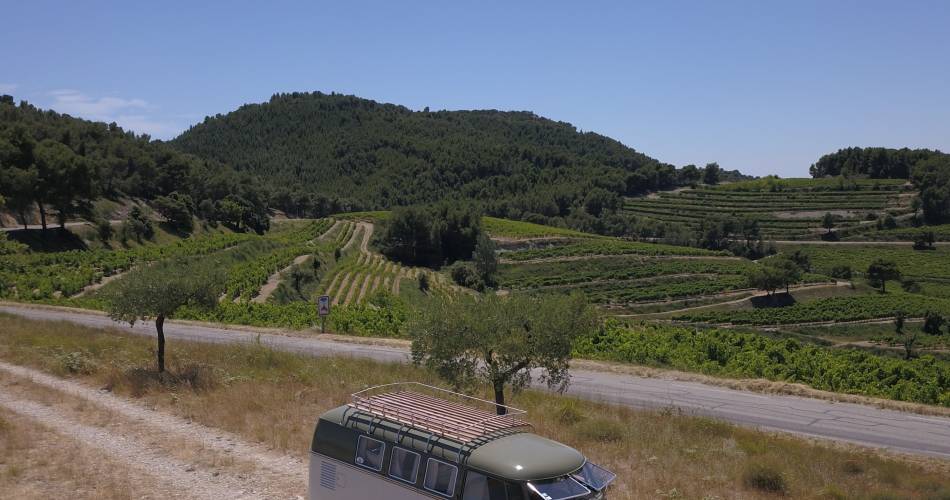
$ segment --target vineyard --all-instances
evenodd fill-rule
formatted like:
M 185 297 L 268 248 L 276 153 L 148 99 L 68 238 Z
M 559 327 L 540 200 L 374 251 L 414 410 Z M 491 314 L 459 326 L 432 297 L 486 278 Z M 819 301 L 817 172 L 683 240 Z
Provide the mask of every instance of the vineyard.
M 805 384 L 817 389 L 946 406 L 950 406 L 950 363 L 925 356 L 908 361 L 893 357 L 876 355 L 864 351 L 827 348 L 790 339 L 775 340 L 758 334 L 716 329 L 698 329 L 665 325 L 645 324 L 623 325 L 613 320 L 601 331 L 579 341 L 575 346 L 575 355 L 580 357 L 671 368 L 722 376 L 759 378 Z
M 817 272 L 827 274 L 835 267 L 848 266 L 856 273 L 863 273 L 874 259 L 883 259 L 895 262 L 904 276 L 922 281 L 933 280 L 950 280 L 950 248 L 943 246 L 930 250 L 914 250 L 909 244 L 905 246 L 889 245 L 818 245 L 797 244 L 780 246 L 780 250 L 784 253 L 800 251 L 810 258 L 813 269 Z
M 696 229 L 703 220 L 712 215 L 752 218 L 756 220 L 766 239 L 816 239 L 823 233 L 822 218 L 828 212 L 836 218 L 835 227 L 844 232 L 873 227 L 872 223 L 883 214 L 898 216 L 910 214 L 910 194 L 901 181 L 870 180 L 848 181 L 852 184 L 842 185 L 840 179 L 761 179 L 711 187 L 705 187 L 674 192 L 662 192 L 648 197 L 627 199 L 623 208 L 626 212 L 648 220 L 674 222 Z
M 592 256 L 613 256 L 630 255 L 653 256 L 727 256 L 729 253 L 712 251 L 696 248 L 641 242 L 636 242 L 610 238 L 600 238 L 587 240 L 571 241 L 540 247 L 502 253 L 501 260 L 509 262 L 525 262 L 537 260 L 553 260 L 569 258 L 588 258 Z
M 950 299 L 909 293 L 898 290 L 883 294 L 873 293 L 865 295 L 842 297 L 832 297 L 780 307 L 766 307 L 748 310 L 726 311 L 707 311 L 684 314 L 674 318 L 679 321 L 721 324 L 752 325 L 756 326 L 824 322 L 840 322 L 893 318 L 898 310 L 910 317 L 920 318 L 928 311 L 939 313 L 945 316 L 950 315 Z

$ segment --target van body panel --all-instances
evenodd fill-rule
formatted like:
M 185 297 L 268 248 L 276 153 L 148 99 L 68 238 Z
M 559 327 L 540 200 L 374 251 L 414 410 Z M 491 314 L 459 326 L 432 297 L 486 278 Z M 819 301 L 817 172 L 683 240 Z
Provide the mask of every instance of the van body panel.
M 431 495 L 406 483 L 402 483 L 370 470 L 361 468 L 317 453 L 312 453 L 309 468 L 309 500 L 429 500 L 442 497 Z

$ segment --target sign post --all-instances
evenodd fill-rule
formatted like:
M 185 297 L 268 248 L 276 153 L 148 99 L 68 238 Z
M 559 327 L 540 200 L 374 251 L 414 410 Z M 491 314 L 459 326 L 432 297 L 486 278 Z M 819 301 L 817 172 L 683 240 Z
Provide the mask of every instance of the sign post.
M 326 295 L 323 295 L 318 298 L 318 313 L 321 319 L 321 333 L 325 333 L 325 328 L 326 318 L 330 313 L 331 302 L 330 301 L 330 296 Z

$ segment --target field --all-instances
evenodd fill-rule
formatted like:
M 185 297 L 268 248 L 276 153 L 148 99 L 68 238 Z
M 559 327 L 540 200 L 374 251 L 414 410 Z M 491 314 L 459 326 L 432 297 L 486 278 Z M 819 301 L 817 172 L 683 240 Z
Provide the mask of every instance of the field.
M 683 416 L 674 411 L 638 411 L 530 391 L 515 395 L 511 404 L 528 409 L 528 419 L 539 433 L 583 450 L 592 460 L 618 473 L 617 486 L 609 494 L 616 499 L 656 497 L 768 499 L 776 496 L 842 498 L 942 498 L 950 488 L 948 477 L 940 464 L 921 466 L 897 457 L 884 457 L 871 452 L 820 445 L 804 440 L 745 429 L 707 419 Z M 170 346 L 173 363 L 168 383 L 162 383 L 141 374 L 152 364 L 151 340 L 116 332 L 1 317 L 4 327 L 0 340 L 1 360 L 35 368 L 97 389 L 106 386 L 114 394 L 150 408 L 154 416 L 177 415 L 289 456 L 305 460 L 316 415 L 347 400 L 349 394 L 365 386 L 404 380 L 435 382 L 430 375 L 406 365 L 393 365 L 343 358 L 310 358 L 271 351 L 261 346 L 224 346 L 174 342 Z M 0 428 L 0 446 L 22 452 L 5 455 L 9 467 L 25 468 L 31 444 L 14 437 L 34 431 L 30 421 L 4 419 L 8 423 Z M 76 466 L 76 474 L 90 474 L 84 481 L 108 485 L 108 480 Z M 21 477 L 1 475 L 0 486 L 14 486 Z M 55 464 L 33 464 L 40 471 L 52 471 Z M 55 408 L 70 407 L 70 403 L 51 400 Z M 87 402 L 81 406 L 88 415 L 96 410 Z M 228 463 L 218 463 L 215 470 L 229 471 Z M 195 464 L 203 472 L 205 464 Z
M 818 245 L 797 244 L 793 245 L 782 245 L 778 248 L 783 252 L 801 251 L 810 258 L 813 269 L 820 273 L 829 273 L 832 268 L 839 266 L 849 266 L 857 273 L 864 273 L 871 262 L 876 259 L 883 259 L 895 262 L 904 276 L 922 281 L 937 280 L 950 280 L 950 248 L 943 246 L 930 250 L 914 250 L 909 243 L 905 246 L 889 245 Z
M 899 217 L 910 213 L 910 195 L 901 181 L 861 180 L 843 184 L 840 179 L 761 179 L 718 186 L 689 189 L 675 192 L 662 192 L 646 197 L 628 199 L 623 207 L 626 212 L 648 220 L 673 222 L 696 229 L 703 220 L 712 215 L 750 218 L 757 221 L 765 239 L 779 240 L 818 239 L 827 231 L 822 227 L 822 217 L 829 212 L 835 217 L 835 230 L 842 234 L 874 228 L 875 219 L 887 213 Z

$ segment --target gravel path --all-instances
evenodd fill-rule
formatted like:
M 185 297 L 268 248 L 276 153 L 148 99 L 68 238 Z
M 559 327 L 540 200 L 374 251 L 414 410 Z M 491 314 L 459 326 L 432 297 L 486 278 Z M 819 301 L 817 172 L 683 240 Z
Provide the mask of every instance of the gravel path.
M 312 254 L 305 254 L 297 257 L 293 260 L 291 264 L 280 270 L 274 273 L 269 277 L 267 282 L 260 288 L 258 295 L 252 298 L 250 302 L 259 303 L 265 303 L 277 288 L 279 286 L 281 274 L 289 271 L 295 266 L 303 264 Z
M 85 445 L 102 451 L 130 465 L 185 489 L 190 498 L 293 498 L 306 492 L 306 466 L 301 460 L 272 452 L 259 446 L 244 442 L 235 435 L 146 408 L 106 392 L 97 391 L 82 384 L 54 377 L 33 369 L 0 361 L 0 371 L 93 404 L 95 408 L 108 411 L 128 421 L 122 425 L 120 433 L 112 426 L 108 431 L 77 422 L 55 406 L 48 406 L 22 399 L 0 391 L 0 405 L 11 411 L 32 419 L 56 432 L 75 439 Z M 167 438 L 177 438 L 206 450 L 210 450 L 251 465 L 255 473 L 236 476 L 218 471 L 202 470 L 201 466 L 171 458 L 153 443 L 134 435 L 136 428 L 146 430 L 142 434 L 161 435 L 163 442 Z

